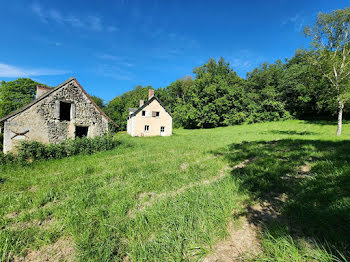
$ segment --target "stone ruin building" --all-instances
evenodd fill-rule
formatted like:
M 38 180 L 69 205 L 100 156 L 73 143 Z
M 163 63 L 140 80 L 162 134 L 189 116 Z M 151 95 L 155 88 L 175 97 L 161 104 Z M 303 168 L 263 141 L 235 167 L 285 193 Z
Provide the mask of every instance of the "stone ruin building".
M 16 152 L 16 147 L 22 140 L 37 141 L 44 143 L 58 143 L 63 141 L 68 138 L 83 137 L 83 136 L 92 137 L 102 135 L 108 132 L 109 122 L 115 124 L 96 104 L 88 95 L 76 79 L 73 77 L 54 88 L 51 88 L 38 86 L 35 100 L 23 107 L 13 112 L 0 120 L 0 131 L 3 132 L 4 139 L 3 144 L 3 153 Z

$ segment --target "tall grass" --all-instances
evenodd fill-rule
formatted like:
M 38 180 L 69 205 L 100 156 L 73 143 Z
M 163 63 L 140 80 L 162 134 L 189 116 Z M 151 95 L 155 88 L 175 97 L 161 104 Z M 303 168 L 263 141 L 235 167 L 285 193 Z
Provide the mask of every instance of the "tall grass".
M 298 236 L 291 230 L 282 235 L 275 232 L 272 227 L 267 227 L 262 236 L 262 243 L 265 250 L 264 255 L 255 259 L 267 261 L 279 261 L 280 256 L 295 262 L 326 257 L 341 259 L 339 253 L 334 252 L 334 247 L 347 257 L 349 249 L 346 243 L 347 225 L 342 223 L 347 211 L 348 187 L 341 188 L 339 183 L 347 184 L 348 162 L 346 151 L 346 142 L 350 137 L 348 124 L 344 124 L 344 135 L 340 138 L 335 137 L 333 125 L 311 123 L 300 121 L 285 121 L 211 129 L 195 130 L 175 129 L 172 137 L 133 138 L 121 133 L 117 138 L 122 144 L 113 150 L 87 155 L 77 155 L 66 158 L 32 162 L 24 167 L 16 164 L 2 166 L 0 177 L 0 218 L 0 257 L 4 260 L 22 256 L 45 245 L 54 244 L 58 239 L 69 238 L 75 249 L 75 259 L 83 261 L 121 261 L 128 258 L 132 261 L 179 261 L 200 260 L 213 250 L 216 243 L 225 237 L 228 223 L 236 219 L 231 213 L 242 212 L 244 203 L 265 200 L 266 192 L 271 191 L 279 193 L 286 192 L 291 195 L 291 201 L 280 206 L 282 215 L 291 217 L 298 229 L 304 222 L 310 230 Z M 318 173 L 330 182 L 325 189 L 320 184 L 318 189 L 329 193 L 326 197 L 332 196 L 332 206 L 327 202 L 317 202 L 320 198 L 305 203 L 304 208 L 309 208 L 314 204 L 329 208 L 329 214 L 334 213 L 334 221 L 340 221 L 341 228 L 336 239 L 328 229 L 323 230 L 322 220 L 316 219 L 313 226 L 305 210 L 297 205 L 297 195 L 291 188 L 300 189 L 300 196 L 310 197 L 313 183 L 305 187 L 302 182 L 297 188 L 295 183 L 289 186 L 280 177 L 301 165 L 309 158 L 313 159 L 311 172 Z M 250 157 L 256 157 L 256 161 L 244 169 L 230 172 L 226 167 L 235 165 Z M 212 183 L 199 183 L 215 177 L 223 171 L 227 176 Z M 317 244 L 304 249 L 300 238 Z M 338 162 L 332 154 L 342 153 L 342 157 Z M 188 187 L 192 182 L 198 186 Z M 322 214 L 312 213 L 321 218 Z M 337 168 L 332 173 L 332 165 Z M 297 212 L 290 213 L 293 207 Z M 321 141 L 316 146 L 314 141 Z

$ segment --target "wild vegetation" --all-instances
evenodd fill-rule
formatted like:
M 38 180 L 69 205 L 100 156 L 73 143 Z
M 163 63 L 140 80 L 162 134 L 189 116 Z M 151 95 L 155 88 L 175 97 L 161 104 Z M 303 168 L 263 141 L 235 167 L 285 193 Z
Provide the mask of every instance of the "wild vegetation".
M 253 259 L 259 261 L 336 261 L 342 257 L 349 258 L 350 228 L 348 224 L 350 211 L 349 148 L 348 123 L 344 127 L 344 135 L 338 139 L 334 133 L 335 123 L 288 120 L 286 121 L 197 130 L 175 129 L 172 137 L 133 138 L 121 133 L 116 136 L 122 145 L 112 150 L 89 155 L 79 155 L 68 158 L 39 161 L 23 166 L 14 164 L 2 167 L 0 205 L 1 222 L 0 243 L 0 256 L 4 261 L 23 256 L 45 257 L 48 251 L 62 255 L 62 260 L 74 257 L 80 261 L 95 260 L 104 261 L 129 259 L 133 261 L 169 261 L 202 259 L 214 252 L 216 244 L 227 235 L 227 227 L 232 223 L 239 225 L 240 217 L 247 214 L 248 206 L 268 202 L 273 206 L 275 215 L 263 222 L 261 240 L 262 253 Z M 247 216 L 249 223 L 260 223 L 257 216 Z M 59 252 L 57 246 L 66 251 Z
M 29 161 L 48 159 L 53 159 L 67 157 L 79 154 L 92 154 L 96 152 L 110 150 L 114 148 L 119 145 L 119 142 L 110 135 L 105 135 L 92 138 L 82 137 L 83 138 L 68 139 L 58 144 L 44 144 L 40 142 L 34 141 L 23 141 L 17 148 L 17 154 L 15 155 L 10 153 L 6 154 L 0 153 L 0 165 L 3 165 L 15 162 L 25 164 Z

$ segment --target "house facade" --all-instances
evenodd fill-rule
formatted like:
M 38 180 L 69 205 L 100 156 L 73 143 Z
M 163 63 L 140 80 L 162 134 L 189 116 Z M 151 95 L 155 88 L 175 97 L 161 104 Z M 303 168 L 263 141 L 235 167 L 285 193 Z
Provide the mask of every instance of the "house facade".
M 16 152 L 16 147 L 22 140 L 37 141 L 44 143 L 58 143 L 63 141 L 68 138 L 83 137 L 83 136 L 92 137 L 102 135 L 108 132 L 108 123 L 112 121 L 95 103 L 88 95 L 75 78 L 71 78 L 54 88 L 37 87 L 37 98 L 27 105 L 1 119 L 0 120 L 0 128 L 4 135 L 3 148 L 4 153 L 11 152 Z
M 154 90 L 150 89 L 148 101 L 145 102 L 141 99 L 139 108 L 129 108 L 129 115 L 127 121 L 127 133 L 132 136 L 170 136 L 172 133 L 172 115 L 162 104 L 154 95 Z

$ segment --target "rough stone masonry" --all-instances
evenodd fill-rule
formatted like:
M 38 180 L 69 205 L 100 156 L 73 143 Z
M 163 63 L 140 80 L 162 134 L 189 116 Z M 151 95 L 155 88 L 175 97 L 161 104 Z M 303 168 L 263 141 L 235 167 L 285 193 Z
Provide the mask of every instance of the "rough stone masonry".
M 4 153 L 11 152 L 16 152 L 16 147 L 22 140 L 32 140 L 44 143 L 58 143 L 68 138 L 72 138 L 84 136 L 91 137 L 102 135 L 108 132 L 108 122 L 113 122 L 91 99 L 75 78 L 71 78 L 53 89 L 38 87 L 36 99 L 27 105 L 5 117 L 0 120 L 1 128 L 4 135 Z

